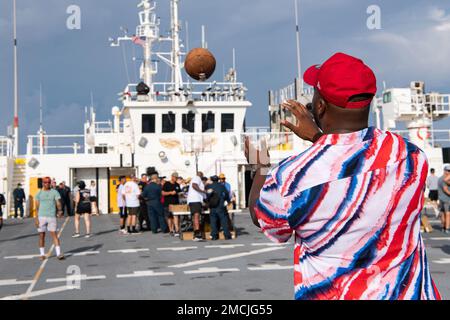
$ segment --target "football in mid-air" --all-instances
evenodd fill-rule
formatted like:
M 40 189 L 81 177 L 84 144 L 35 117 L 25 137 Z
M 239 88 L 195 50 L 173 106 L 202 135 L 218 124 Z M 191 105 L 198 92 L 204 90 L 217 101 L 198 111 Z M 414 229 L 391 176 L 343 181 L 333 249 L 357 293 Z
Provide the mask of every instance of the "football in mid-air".
M 215 70 L 216 66 L 216 60 L 213 54 L 209 50 L 202 48 L 196 48 L 191 50 L 186 57 L 184 66 L 186 71 L 189 76 L 196 80 L 200 81 L 204 81 L 210 78 L 213 74 Z

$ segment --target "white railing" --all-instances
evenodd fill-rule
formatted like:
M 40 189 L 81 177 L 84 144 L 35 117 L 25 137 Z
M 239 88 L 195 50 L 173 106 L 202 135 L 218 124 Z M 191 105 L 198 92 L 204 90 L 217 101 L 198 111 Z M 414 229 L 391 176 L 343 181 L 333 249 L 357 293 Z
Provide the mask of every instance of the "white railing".
M 110 134 L 115 132 L 113 122 L 109 120 L 110 121 L 106 121 L 96 122 L 94 124 L 95 130 L 95 134 Z M 122 133 L 123 133 L 124 129 L 123 131 L 124 125 L 123 127 L 123 122 L 124 121 L 120 122 L 119 132 Z
M 235 83 L 225 82 L 221 83 L 217 82 L 203 82 L 199 83 L 183 83 L 179 89 L 175 88 L 173 83 L 153 83 L 153 92 L 151 92 L 147 95 L 138 95 L 136 88 L 138 84 L 131 84 L 127 86 L 122 96 L 124 101 L 132 102 L 133 101 L 141 102 L 156 101 L 193 101 L 222 102 L 246 101 L 246 93 L 248 89 L 244 87 L 243 83 Z
M 11 157 L 13 153 L 13 144 L 11 139 L 7 137 L 0 137 L 0 156 L 9 157 Z
M 27 154 L 30 155 L 51 154 L 74 153 L 72 154 L 84 153 L 84 135 L 42 135 L 44 136 L 36 135 L 28 135 Z
M 241 145 L 240 149 L 243 151 L 245 148 L 245 140 L 248 136 L 251 143 L 256 146 L 260 146 L 261 141 L 265 141 L 269 151 L 295 151 L 298 143 L 303 145 L 303 141 L 299 139 L 295 139 L 295 135 L 291 132 L 274 132 L 266 131 L 266 128 L 256 128 L 260 130 L 249 131 L 241 135 L 240 143 Z
M 314 88 L 310 87 L 303 88 L 303 92 L 301 92 L 300 86 L 299 79 L 296 79 L 295 82 L 281 89 L 277 90 L 271 90 L 269 93 L 270 106 L 277 106 L 281 104 L 287 100 L 293 100 L 297 99 L 299 95 L 303 94 L 303 95 L 311 97 L 314 93 Z
M 450 147 L 450 130 L 444 130 L 434 129 L 436 130 L 432 130 L 428 131 L 430 135 L 424 142 L 431 145 L 433 148 L 446 147 Z M 395 133 L 405 138 L 409 139 L 410 131 L 408 130 L 391 130 L 391 132 Z

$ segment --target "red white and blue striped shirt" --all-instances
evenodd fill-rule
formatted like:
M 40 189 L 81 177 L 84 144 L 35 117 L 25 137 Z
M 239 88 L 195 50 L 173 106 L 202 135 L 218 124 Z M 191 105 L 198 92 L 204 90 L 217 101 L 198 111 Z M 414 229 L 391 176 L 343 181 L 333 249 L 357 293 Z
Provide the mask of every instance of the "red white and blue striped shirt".
M 295 234 L 294 271 L 295 299 L 441 299 L 431 277 L 420 229 L 420 216 L 423 206 L 428 165 L 426 156 L 418 147 L 397 135 L 371 127 L 355 133 L 325 135 L 303 153 L 286 159 L 270 171 L 255 208 L 262 230 L 272 241 L 286 242 Z

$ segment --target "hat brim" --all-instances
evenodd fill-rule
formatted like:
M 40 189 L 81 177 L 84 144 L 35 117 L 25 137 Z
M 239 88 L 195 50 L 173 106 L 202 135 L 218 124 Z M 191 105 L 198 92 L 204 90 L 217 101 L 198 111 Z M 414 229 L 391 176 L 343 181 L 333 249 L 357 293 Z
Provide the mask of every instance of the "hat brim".
M 304 82 L 311 86 L 316 87 L 318 83 L 318 77 L 320 69 L 320 65 L 313 65 L 305 71 L 303 78 Z

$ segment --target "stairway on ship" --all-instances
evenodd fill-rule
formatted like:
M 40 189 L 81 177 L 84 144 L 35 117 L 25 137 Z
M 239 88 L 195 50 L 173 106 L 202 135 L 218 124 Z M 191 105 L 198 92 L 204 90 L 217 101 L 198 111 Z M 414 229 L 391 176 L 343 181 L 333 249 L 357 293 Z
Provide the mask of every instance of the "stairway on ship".
M 16 158 L 14 164 L 12 182 L 11 187 L 11 191 L 9 196 L 10 200 L 10 204 L 9 208 L 10 216 L 14 216 L 14 203 L 13 192 L 19 183 L 21 184 L 24 189 L 26 185 L 26 160 L 24 159 Z M 27 215 L 27 209 L 28 205 L 24 204 L 25 214 L 26 217 Z M 28 199 L 28 195 L 26 195 L 27 197 L 27 201 Z

